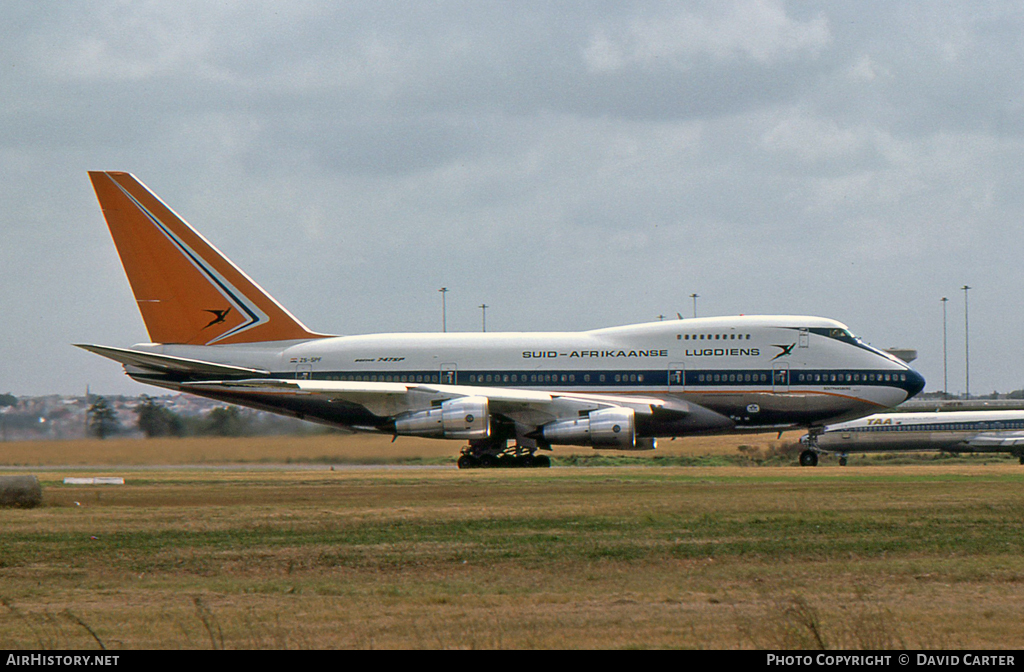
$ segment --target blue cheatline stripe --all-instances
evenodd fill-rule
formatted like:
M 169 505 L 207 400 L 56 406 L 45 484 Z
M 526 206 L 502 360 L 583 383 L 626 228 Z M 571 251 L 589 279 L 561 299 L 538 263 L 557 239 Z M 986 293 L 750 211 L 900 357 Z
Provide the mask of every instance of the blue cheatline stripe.
M 907 373 L 879 370 L 832 370 L 802 371 L 762 369 L 736 369 L 732 370 L 687 370 L 683 387 L 673 380 L 671 387 L 701 389 L 732 388 L 759 388 L 775 383 L 806 389 L 844 387 L 895 387 L 906 390 L 911 384 Z M 630 387 L 645 388 L 670 386 L 673 371 L 668 369 L 613 370 L 501 371 L 459 369 L 454 382 L 469 386 L 531 387 L 556 385 L 561 388 L 572 387 Z M 330 371 L 290 372 L 276 375 L 288 378 L 304 375 L 317 380 L 380 382 L 449 383 L 438 370 L 410 370 L 404 371 L 366 370 L 362 371 Z

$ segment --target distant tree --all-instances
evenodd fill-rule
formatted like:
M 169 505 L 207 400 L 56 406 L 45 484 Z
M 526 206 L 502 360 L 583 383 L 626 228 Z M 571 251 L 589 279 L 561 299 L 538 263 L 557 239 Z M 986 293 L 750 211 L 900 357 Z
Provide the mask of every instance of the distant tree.
M 219 436 L 240 436 L 246 434 L 249 428 L 249 421 L 242 416 L 236 406 L 214 408 L 209 414 L 204 429 L 204 433 Z
M 9 393 L 0 394 L 0 407 L 14 406 L 17 405 L 18 401 L 17 397 Z
M 180 436 L 184 435 L 184 424 L 180 416 L 159 404 L 155 399 L 146 395 L 142 395 L 140 404 L 136 407 L 137 426 L 147 437 Z
M 88 410 L 89 426 L 90 433 L 98 438 L 103 439 L 120 431 L 121 427 L 117 417 L 116 411 L 112 408 L 106 398 L 98 396 Z

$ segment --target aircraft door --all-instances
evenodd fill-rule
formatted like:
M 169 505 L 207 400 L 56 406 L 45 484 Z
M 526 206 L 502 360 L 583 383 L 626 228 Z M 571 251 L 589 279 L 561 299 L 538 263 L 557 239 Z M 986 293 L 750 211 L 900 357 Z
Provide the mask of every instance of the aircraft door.
M 452 385 L 457 385 L 457 364 L 453 363 L 443 363 L 441 366 L 441 384 Z
M 684 389 L 685 385 L 685 367 L 684 363 L 670 363 L 668 371 L 668 384 L 669 390 L 676 390 L 680 391 Z
M 772 382 L 773 386 L 773 392 L 790 392 L 790 375 L 788 364 L 775 364 L 773 371 L 773 378 Z

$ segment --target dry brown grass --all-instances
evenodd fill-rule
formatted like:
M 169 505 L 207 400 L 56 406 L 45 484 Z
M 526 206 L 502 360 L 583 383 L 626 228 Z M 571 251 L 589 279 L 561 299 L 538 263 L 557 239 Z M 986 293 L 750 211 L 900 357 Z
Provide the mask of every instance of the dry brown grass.
M 458 454 L 458 442 L 434 441 L 411 438 L 400 438 L 392 443 L 389 437 L 373 435 L 345 435 L 325 434 L 305 437 L 283 436 L 240 438 L 178 438 L 83 440 L 67 441 L 35 441 L 0 443 L 0 463 L 12 466 L 23 465 L 159 465 L 265 463 L 287 463 L 291 461 L 327 461 L 336 457 L 339 461 L 384 460 L 397 460 L 421 457 L 430 458 Z
M 458 456 L 461 442 L 401 437 L 392 442 L 391 437 L 365 434 L 347 435 L 326 434 L 300 437 L 289 436 L 240 438 L 174 438 L 55 441 L 28 441 L 0 443 L 0 466 L 64 466 L 225 464 L 310 462 L 329 463 L 386 463 L 419 458 L 430 460 Z M 768 455 L 779 446 L 798 440 L 800 432 L 789 432 L 780 440 L 776 433 L 732 436 L 691 437 L 660 441 L 656 451 L 629 452 L 619 451 L 597 451 L 585 447 L 557 446 L 552 453 L 557 456 L 606 454 L 645 457 L 683 455 L 734 455 L 740 452 L 753 455 Z

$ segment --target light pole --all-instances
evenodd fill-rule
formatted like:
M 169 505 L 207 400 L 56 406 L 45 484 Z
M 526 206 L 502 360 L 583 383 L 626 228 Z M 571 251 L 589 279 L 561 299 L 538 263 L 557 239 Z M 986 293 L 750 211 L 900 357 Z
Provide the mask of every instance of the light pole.
M 482 331 L 486 333 L 486 312 L 487 304 L 482 304 L 479 306 L 482 310 Z
M 971 288 L 965 284 L 962 288 L 964 292 L 965 308 L 965 398 L 970 399 L 969 384 L 969 337 L 968 292 Z
M 696 318 L 697 316 L 697 298 L 699 298 L 699 294 L 694 293 L 689 296 L 693 301 L 693 317 Z
M 948 298 L 943 296 L 941 300 L 943 309 L 943 351 L 944 375 L 943 398 L 948 397 L 948 370 L 947 347 L 947 308 Z
M 438 290 L 442 295 L 442 306 L 443 328 L 443 332 L 447 332 L 446 325 L 446 295 L 449 290 L 445 287 L 443 287 Z

